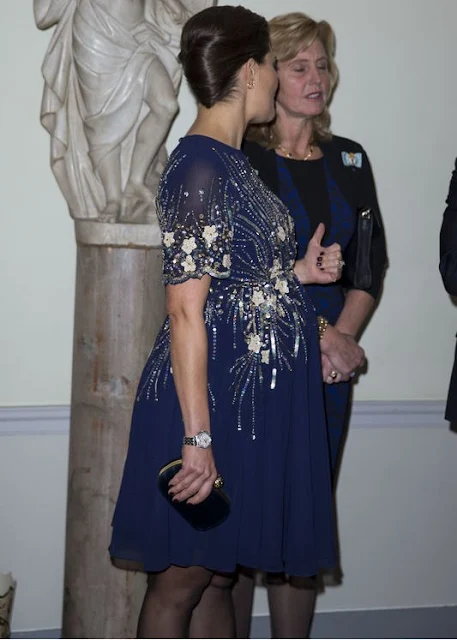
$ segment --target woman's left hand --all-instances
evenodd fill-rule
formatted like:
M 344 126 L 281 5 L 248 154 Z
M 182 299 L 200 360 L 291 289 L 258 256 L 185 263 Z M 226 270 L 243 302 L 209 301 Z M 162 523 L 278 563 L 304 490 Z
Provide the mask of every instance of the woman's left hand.
M 343 376 L 339 371 L 337 371 L 327 355 L 321 354 L 322 375 L 324 383 L 329 384 L 334 384 L 338 383 L 342 381 L 348 381 L 353 374 Z
M 353 376 L 355 371 L 365 362 L 365 353 L 353 337 L 342 333 L 332 325 L 328 325 L 323 337 L 320 341 L 323 380 L 328 384 L 333 384 L 343 381 L 347 381 Z
M 301 284 L 328 284 L 337 281 L 341 276 L 342 268 L 344 264 L 340 245 L 336 243 L 324 248 L 321 243 L 325 233 L 325 225 L 320 223 L 309 243 L 305 256 L 301 259 L 296 261 L 294 267 L 294 272 Z
M 217 475 L 213 452 L 211 447 L 204 449 L 192 446 L 183 445 L 182 450 L 182 468 L 169 483 L 169 493 L 175 500 L 180 502 L 185 501 L 189 504 L 198 504 L 204 501 L 210 493 Z
M 334 368 L 329 358 L 326 354 L 321 353 L 322 376 L 324 382 L 327 382 L 328 380 L 332 380 L 331 384 L 332 382 L 333 384 L 333 379 L 332 379 L 331 375 L 334 370 Z

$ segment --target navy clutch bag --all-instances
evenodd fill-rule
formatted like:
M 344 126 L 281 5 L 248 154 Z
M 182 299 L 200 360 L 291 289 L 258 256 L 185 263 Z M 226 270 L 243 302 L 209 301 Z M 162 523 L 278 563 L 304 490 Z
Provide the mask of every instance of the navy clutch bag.
M 173 501 L 169 493 L 169 482 L 180 470 L 182 466 L 182 459 L 178 459 L 172 461 L 160 469 L 158 476 L 158 486 L 161 493 L 170 505 L 194 528 L 201 531 L 207 530 L 215 527 L 225 521 L 230 512 L 230 501 L 221 487 L 223 483 L 222 478 L 218 477 L 216 481 L 217 486 L 214 486 L 210 494 L 202 503 L 195 505 L 187 504 L 187 502 L 181 502 Z

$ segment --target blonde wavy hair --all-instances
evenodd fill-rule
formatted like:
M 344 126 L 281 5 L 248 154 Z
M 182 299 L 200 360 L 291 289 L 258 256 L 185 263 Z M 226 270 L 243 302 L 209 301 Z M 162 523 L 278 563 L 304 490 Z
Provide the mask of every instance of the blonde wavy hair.
M 279 62 L 291 60 L 302 51 L 308 49 L 316 39 L 320 40 L 328 58 L 330 81 L 329 100 L 335 87 L 338 77 L 338 70 L 334 59 L 335 51 L 335 36 L 330 24 L 325 21 L 317 22 L 302 12 L 293 12 L 275 17 L 269 21 L 269 28 L 272 51 Z M 269 149 L 277 147 L 280 142 L 276 128 L 275 121 L 267 125 L 253 125 L 248 128 L 246 135 L 247 139 L 257 142 Z M 323 112 L 312 120 L 313 130 L 312 137 L 316 142 L 327 140 L 331 138 L 329 109 L 326 105 Z

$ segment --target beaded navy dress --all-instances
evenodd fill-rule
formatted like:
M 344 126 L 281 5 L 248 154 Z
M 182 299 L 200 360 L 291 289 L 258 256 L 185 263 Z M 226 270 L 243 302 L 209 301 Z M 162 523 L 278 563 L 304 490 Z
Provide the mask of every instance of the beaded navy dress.
M 142 374 L 133 413 L 129 446 L 120 492 L 115 510 L 110 555 L 139 563 L 145 571 L 162 571 L 172 564 L 180 566 L 200 565 L 219 572 L 233 572 L 238 564 L 267 571 L 309 576 L 336 565 L 331 479 L 322 386 L 316 315 L 311 301 L 293 273 L 296 250 L 293 222 L 285 206 L 261 181 L 242 152 L 205 136 L 193 135 L 182 139 L 170 158 L 159 187 L 157 202 L 163 242 L 163 275 L 165 284 L 173 285 L 208 273 L 212 279 L 204 313 L 208 339 L 208 390 L 214 457 L 232 505 L 229 518 L 216 528 L 203 532 L 194 530 L 159 494 L 156 477 L 161 466 L 181 455 L 183 425 L 170 362 L 170 329 L 166 318 Z

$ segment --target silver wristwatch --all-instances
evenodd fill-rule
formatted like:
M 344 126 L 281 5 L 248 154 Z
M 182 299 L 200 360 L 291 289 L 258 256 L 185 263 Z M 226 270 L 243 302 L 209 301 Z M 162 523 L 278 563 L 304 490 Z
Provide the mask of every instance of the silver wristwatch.
M 188 437 L 190 436 L 183 436 L 183 445 L 187 445 L 194 446 L 205 449 L 212 445 L 212 440 L 211 436 L 209 432 L 203 430 L 198 433 L 194 436 Z

